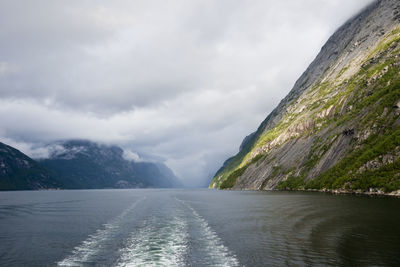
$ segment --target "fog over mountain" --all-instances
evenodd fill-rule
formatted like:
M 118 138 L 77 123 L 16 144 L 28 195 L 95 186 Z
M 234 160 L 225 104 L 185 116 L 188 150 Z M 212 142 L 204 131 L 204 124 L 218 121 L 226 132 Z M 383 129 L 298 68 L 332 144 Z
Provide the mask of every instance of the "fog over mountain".
M 189 186 L 205 186 L 225 159 L 238 151 L 240 142 L 246 134 L 255 130 L 259 124 L 291 89 L 295 81 L 314 58 L 330 35 L 348 19 L 373 1 L 367 0 L 308 0 L 202 1 L 130 1 L 126 0 L 106 1 L 53 1 L 49 0 L 25 1 L 2 0 L 0 7 L 0 141 L 9 144 L 34 158 L 46 158 L 50 154 L 45 145 L 58 140 L 85 139 L 106 144 L 116 144 L 125 150 L 124 155 L 138 161 L 143 159 L 161 161 L 169 167 Z

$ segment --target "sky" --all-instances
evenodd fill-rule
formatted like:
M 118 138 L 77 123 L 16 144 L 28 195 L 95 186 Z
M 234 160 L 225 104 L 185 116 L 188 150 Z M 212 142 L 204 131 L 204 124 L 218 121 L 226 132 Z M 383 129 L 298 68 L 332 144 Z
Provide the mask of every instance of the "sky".
M 55 141 L 70 139 L 86 139 L 101 143 L 119 145 L 135 160 L 163 161 L 188 186 L 205 186 L 227 158 L 237 153 L 242 139 L 256 129 L 262 121 L 291 89 L 297 79 L 312 61 L 332 33 L 348 19 L 373 1 L 369 0 L 187 0 L 82 0 L 78 1 L 30 0 L 0 0 L 0 141 L 13 146 L 32 157 L 41 159 L 49 155 L 45 145 Z

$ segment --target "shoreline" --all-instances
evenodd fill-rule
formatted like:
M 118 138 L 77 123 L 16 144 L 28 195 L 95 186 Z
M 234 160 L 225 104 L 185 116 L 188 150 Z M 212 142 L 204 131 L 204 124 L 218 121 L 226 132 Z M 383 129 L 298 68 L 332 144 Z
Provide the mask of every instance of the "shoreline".
M 400 198 L 400 188 L 399 190 L 388 193 L 378 189 L 371 188 L 370 191 L 355 190 L 335 189 L 244 189 L 231 189 L 207 188 L 212 190 L 231 191 L 244 191 L 273 192 L 309 192 L 322 193 L 326 193 L 334 195 L 356 195 L 360 196 L 383 197 L 391 197 Z
M 372 188 L 368 191 L 356 190 L 334 189 L 311 189 L 283 190 L 278 189 L 266 190 L 259 190 L 262 191 L 280 191 L 285 192 L 283 191 L 302 192 L 311 192 L 328 193 L 334 195 L 354 195 L 371 196 L 375 197 L 380 196 L 384 196 L 400 198 L 400 190 L 395 191 L 388 193 L 385 192 L 379 189 L 376 189 Z

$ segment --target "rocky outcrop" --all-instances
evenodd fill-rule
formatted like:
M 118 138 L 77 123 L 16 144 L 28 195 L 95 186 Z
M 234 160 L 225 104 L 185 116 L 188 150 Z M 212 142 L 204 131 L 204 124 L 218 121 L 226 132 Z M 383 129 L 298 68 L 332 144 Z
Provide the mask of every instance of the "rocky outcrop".
M 400 188 L 400 181 L 395 174 L 399 172 L 399 158 L 388 156 L 388 151 L 396 149 L 400 142 L 398 138 L 400 131 L 399 107 L 400 91 L 400 22 L 398 18 L 400 2 L 393 0 L 380 0 L 372 4 L 337 30 L 324 46 L 316 58 L 295 84 L 291 91 L 261 124 L 257 131 L 244 139 L 239 154 L 228 160 L 215 176 L 209 187 L 213 188 L 252 189 L 256 190 L 285 189 L 311 189 L 354 190 L 368 191 L 372 184 L 384 192 Z
M 386 165 L 393 164 L 400 159 L 400 147 L 398 146 L 392 151 L 383 155 L 379 155 L 379 156 L 373 159 L 368 161 L 361 166 L 358 170 L 359 171 L 356 172 L 361 174 L 367 171 L 372 171 L 381 169 L 382 167 Z M 397 175 L 400 175 L 400 171 L 399 174 Z

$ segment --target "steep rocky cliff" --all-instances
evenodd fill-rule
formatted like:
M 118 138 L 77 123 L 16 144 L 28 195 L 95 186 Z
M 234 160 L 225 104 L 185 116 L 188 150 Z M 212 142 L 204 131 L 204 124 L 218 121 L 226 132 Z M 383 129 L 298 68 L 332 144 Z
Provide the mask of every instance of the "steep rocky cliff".
M 15 148 L 2 143 L 0 143 L 0 190 L 23 190 L 59 188 L 63 185 L 47 170 L 41 166 L 35 161 Z
M 323 47 L 316 58 L 295 84 L 291 91 L 262 123 L 256 132 L 250 135 L 243 141 L 239 153 L 225 162 L 223 167 L 217 172 L 210 186 L 212 188 L 222 188 L 263 190 L 274 189 L 338 189 L 360 191 L 372 190 L 393 191 L 400 188 L 400 6 L 399 0 L 383 0 L 375 2 L 339 28 Z

